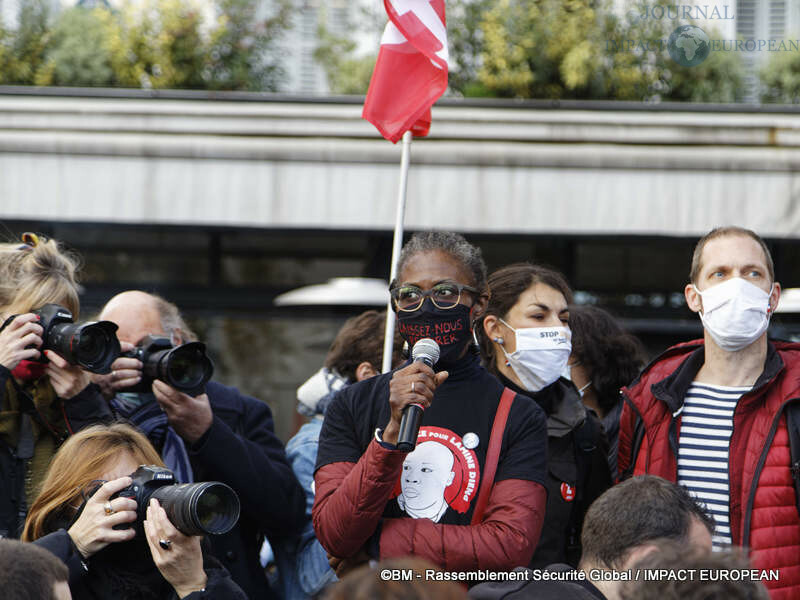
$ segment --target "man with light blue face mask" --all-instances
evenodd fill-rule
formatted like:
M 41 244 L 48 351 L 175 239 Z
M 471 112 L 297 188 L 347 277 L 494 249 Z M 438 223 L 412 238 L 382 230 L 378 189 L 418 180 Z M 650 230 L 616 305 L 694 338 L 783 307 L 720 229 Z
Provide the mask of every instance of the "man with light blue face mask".
M 800 540 L 800 524 L 787 423 L 793 424 L 800 397 L 800 344 L 767 341 L 768 321 L 778 304 L 781 287 L 775 280 L 773 262 L 764 241 L 751 230 L 735 227 L 714 228 L 696 245 L 685 295 L 688 307 L 699 315 L 704 327 L 704 338 L 671 348 L 649 365 L 636 381 L 622 391 L 625 402 L 621 419 L 618 462 L 621 479 L 648 472 L 682 484 L 704 504 L 717 522 L 713 540 L 715 550 L 732 545 L 751 548 L 754 569 L 770 569 L 797 563 Z M 800 596 L 800 570 L 796 566 L 785 571 L 778 582 L 766 582 L 774 598 L 794 598 Z

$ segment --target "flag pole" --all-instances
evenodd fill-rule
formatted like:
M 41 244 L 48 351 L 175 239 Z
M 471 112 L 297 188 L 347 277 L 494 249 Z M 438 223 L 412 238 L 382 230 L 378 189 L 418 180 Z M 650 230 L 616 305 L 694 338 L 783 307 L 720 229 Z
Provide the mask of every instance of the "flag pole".
M 407 184 L 410 156 L 410 147 L 412 136 L 410 128 L 402 136 L 402 149 L 399 186 L 398 192 L 390 274 L 390 282 L 396 278 L 399 257 L 402 247 L 404 228 L 404 219 L 406 200 Z M 385 332 L 382 367 L 382 372 L 385 373 L 391 370 L 394 341 L 395 321 L 395 314 L 392 307 L 391 297 L 387 304 L 387 316 L 385 326 Z

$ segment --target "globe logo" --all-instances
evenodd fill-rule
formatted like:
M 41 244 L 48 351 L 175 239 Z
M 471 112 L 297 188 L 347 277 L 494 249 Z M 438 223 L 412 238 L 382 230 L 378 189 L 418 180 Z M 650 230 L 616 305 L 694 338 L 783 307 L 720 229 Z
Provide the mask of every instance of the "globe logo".
M 670 36 L 668 40 L 668 50 L 671 57 L 674 61 L 683 66 L 690 67 L 696 66 L 702 63 L 710 55 L 710 42 L 708 37 L 702 29 L 693 25 L 683 25 L 675 29 Z

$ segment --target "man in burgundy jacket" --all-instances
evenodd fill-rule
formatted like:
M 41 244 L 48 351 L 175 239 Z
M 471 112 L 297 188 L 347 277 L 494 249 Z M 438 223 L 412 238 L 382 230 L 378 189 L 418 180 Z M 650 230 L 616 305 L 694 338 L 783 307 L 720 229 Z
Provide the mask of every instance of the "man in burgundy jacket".
M 754 232 L 734 226 L 714 229 L 699 241 L 694 252 L 689 283 L 684 290 L 688 308 L 699 314 L 704 326 L 704 339 L 675 346 L 656 359 L 623 393 L 625 404 L 621 419 L 618 460 L 621 478 L 647 473 L 678 482 L 703 502 L 716 521 L 713 543 L 716 550 L 731 545 L 749 547 L 755 569 L 779 569 L 779 580 L 765 582 L 773 600 L 800 598 L 800 522 L 790 466 L 790 451 L 786 417 L 788 405 L 800 401 L 800 344 L 767 341 L 769 317 L 779 303 L 780 285 L 775 281 L 773 262 L 765 244 Z

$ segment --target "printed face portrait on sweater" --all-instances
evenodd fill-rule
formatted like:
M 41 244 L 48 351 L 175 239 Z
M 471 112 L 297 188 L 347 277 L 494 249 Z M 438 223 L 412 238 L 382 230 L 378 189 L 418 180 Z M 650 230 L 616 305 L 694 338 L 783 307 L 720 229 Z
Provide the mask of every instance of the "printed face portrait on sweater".
M 401 481 L 402 492 L 397 499 L 401 509 L 414 518 L 428 518 L 437 523 L 448 507 L 444 495 L 445 489 L 453 482 L 455 475 L 453 454 L 446 446 L 433 441 L 420 443 L 404 460 Z

